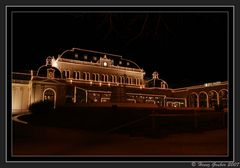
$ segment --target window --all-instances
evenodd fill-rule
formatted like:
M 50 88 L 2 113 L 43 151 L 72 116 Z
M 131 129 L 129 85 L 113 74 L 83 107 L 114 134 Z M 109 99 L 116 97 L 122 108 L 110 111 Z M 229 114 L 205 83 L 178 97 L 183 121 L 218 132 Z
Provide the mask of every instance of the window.
M 75 53 L 75 58 L 78 59 L 78 55 L 79 54 Z
M 86 80 L 87 80 L 87 73 L 85 72 L 83 72 L 83 79 Z
M 227 103 L 228 95 L 228 91 L 226 90 L 221 90 L 219 93 L 219 105 L 223 108 L 227 108 Z
M 114 79 L 117 84 L 118 80 L 116 74 L 114 77 L 116 79 Z
M 99 81 L 100 79 L 100 75 L 98 74 L 96 74 L 96 81 Z
M 70 78 L 70 71 L 65 71 L 66 73 L 66 78 Z
M 104 74 L 102 74 L 102 81 L 107 82 L 108 80 L 108 75 Z
M 90 73 L 88 72 L 83 72 L 83 79 L 86 80 L 90 80 Z
M 215 90 L 211 90 L 208 95 L 209 97 L 209 107 L 212 108 L 216 107 L 218 104 L 218 94 Z
M 49 101 L 53 102 L 54 100 L 54 96 L 55 94 L 53 93 L 55 92 L 49 89 L 47 89 L 46 91 L 45 89 L 44 96 L 44 101 Z
M 136 85 L 140 85 L 140 79 L 136 78 Z
M 78 71 L 74 71 L 73 76 L 74 79 L 80 79 L 80 72 Z
M 87 60 L 88 56 L 87 58 L 87 55 L 84 55 L 84 59 Z
M 70 71 L 68 70 L 66 70 L 62 72 L 62 77 L 65 78 L 70 78 Z
M 87 80 L 90 80 L 90 74 L 91 73 L 87 72 Z

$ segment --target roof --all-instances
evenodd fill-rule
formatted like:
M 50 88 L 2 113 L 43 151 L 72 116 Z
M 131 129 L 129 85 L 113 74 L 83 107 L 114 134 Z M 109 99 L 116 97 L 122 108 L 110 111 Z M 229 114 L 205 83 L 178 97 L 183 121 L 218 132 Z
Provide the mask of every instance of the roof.
M 111 59 L 113 64 L 113 65 L 118 66 L 127 67 L 132 68 L 141 69 L 136 63 L 130 60 L 129 60 L 122 58 L 122 56 L 108 53 L 95 51 L 82 49 L 78 48 L 73 48 L 70 50 L 66 50 L 60 55 L 57 57 L 71 59 L 76 60 L 90 62 L 96 63 L 97 62 L 102 58 L 106 57 L 107 59 Z
M 55 67 L 51 66 L 44 65 L 40 67 L 37 72 L 37 76 L 46 77 L 47 77 L 47 75 L 48 69 L 52 69 L 54 73 L 54 78 L 61 78 L 61 73 L 59 69 Z

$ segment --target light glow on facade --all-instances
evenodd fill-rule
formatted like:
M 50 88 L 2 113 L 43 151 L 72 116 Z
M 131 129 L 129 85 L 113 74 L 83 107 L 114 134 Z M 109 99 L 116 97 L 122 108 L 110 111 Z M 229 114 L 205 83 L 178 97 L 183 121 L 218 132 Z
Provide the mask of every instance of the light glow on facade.
M 101 103 L 149 103 L 156 104 L 160 107 L 185 108 L 213 108 L 224 103 L 224 108 L 227 108 L 228 102 L 228 82 L 216 82 L 182 88 L 173 89 L 169 88 L 167 82 L 159 78 L 159 74 L 155 71 L 152 75 L 152 79 L 148 80 L 144 80 L 145 71 L 134 62 L 130 60 L 124 59 L 118 55 L 109 54 L 87 50 L 75 49 L 65 51 L 56 59 L 53 57 L 47 57 L 46 64 L 39 67 L 36 74 L 32 70 L 30 74 L 16 73 L 13 74 L 12 91 L 12 106 L 13 112 L 27 110 L 30 104 L 41 100 L 45 100 L 43 96 L 48 96 L 42 92 L 48 88 L 52 88 L 54 91 L 54 106 L 62 105 L 67 101 L 64 99 L 73 100 L 69 103 L 77 104 L 86 103 L 90 104 L 96 102 Z M 18 79 L 17 75 L 30 77 L 23 80 L 22 77 Z
M 58 68 L 58 59 L 55 60 L 53 57 L 52 62 L 52 66 Z

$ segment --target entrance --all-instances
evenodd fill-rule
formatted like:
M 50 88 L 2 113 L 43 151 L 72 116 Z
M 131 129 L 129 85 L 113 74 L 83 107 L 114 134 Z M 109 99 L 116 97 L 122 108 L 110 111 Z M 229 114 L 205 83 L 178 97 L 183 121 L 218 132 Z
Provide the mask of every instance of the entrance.
M 43 99 L 44 97 L 44 101 L 46 101 L 50 102 L 53 106 L 55 109 L 56 98 L 56 94 L 54 90 L 49 88 L 50 89 L 47 89 L 45 90 L 43 95 L 44 95 Z

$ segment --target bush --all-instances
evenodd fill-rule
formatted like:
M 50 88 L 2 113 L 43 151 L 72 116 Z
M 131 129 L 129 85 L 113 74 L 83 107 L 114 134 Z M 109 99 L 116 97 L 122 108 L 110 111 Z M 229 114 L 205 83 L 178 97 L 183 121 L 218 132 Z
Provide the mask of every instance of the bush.
M 33 113 L 31 114 L 45 114 L 50 112 L 53 111 L 53 103 L 49 101 L 40 101 L 38 102 L 33 103 L 29 106 L 29 110 Z

